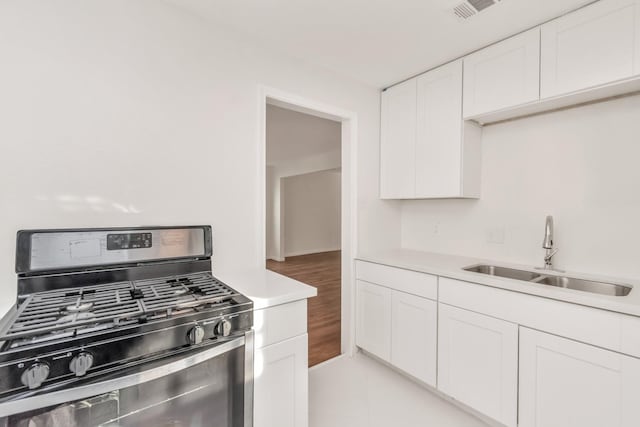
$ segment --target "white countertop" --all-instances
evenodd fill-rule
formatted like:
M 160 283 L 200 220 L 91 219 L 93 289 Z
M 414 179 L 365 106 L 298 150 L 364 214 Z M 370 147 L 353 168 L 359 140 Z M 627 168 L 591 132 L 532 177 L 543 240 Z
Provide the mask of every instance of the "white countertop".
M 360 254 L 356 259 L 465 281 L 503 289 L 597 308 L 636 316 L 640 316 L 640 279 L 624 279 L 590 275 L 573 272 L 553 273 L 548 274 L 558 274 L 590 280 L 609 282 L 628 285 L 635 287 L 628 296 L 609 296 L 533 283 L 465 271 L 462 268 L 477 264 L 486 264 L 528 270 L 532 271 L 533 267 L 506 263 L 483 259 L 403 249 L 390 250 Z M 538 271 L 543 275 L 548 272 Z
M 298 281 L 271 271 L 266 269 L 253 269 L 251 270 L 245 270 L 219 273 L 215 272 L 215 276 L 236 290 L 250 298 L 254 303 L 254 309 L 260 309 L 295 301 L 310 298 L 317 295 L 317 289 Z

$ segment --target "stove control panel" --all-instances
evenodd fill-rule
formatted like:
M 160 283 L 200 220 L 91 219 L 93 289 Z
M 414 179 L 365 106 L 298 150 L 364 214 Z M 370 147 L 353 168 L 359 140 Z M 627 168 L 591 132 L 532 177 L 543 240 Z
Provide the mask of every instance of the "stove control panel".
M 152 248 L 152 233 L 121 233 L 119 234 L 107 234 L 107 250 L 120 250 L 129 249 Z

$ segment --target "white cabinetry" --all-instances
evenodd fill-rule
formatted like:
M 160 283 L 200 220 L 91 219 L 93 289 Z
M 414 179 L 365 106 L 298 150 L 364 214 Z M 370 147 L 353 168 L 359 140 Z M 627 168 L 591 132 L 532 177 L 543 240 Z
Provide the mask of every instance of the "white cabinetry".
M 520 420 L 520 427 L 566 427 L 570 426 L 589 427 L 634 427 L 640 424 L 640 359 L 631 357 L 526 328 L 521 328 L 520 337 L 520 392 L 519 396 Z
M 515 427 L 517 423 L 518 361 L 518 325 L 444 304 L 439 304 L 438 345 L 438 387 L 441 391 L 480 412 L 510 427 Z
M 296 337 L 256 350 L 255 355 L 256 365 L 255 376 L 254 427 L 304 427 L 308 425 L 308 343 L 307 334 Z
M 391 363 L 395 366 L 422 381 L 434 387 L 436 386 L 437 328 L 437 302 L 393 290 L 392 300 Z
M 356 265 L 357 285 L 357 310 L 356 343 L 359 347 L 389 363 L 425 383 L 435 387 L 436 383 L 437 337 L 437 280 L 436 276 L 371 263 L 358 261 Z M 374 281 L 380 284 L 374 284 L 367 281 Z
M 306 300 L 302 300 L 254 311 L 255 346 L 254 381 L 254 427 L 308 427 L 308 346 Z
M 416 114 L 417 88 L 415 78 L 387 89 L 382 93 L 381 126 L 381 138 L 380 189 L 381 197 L 387 199 L 394 199 L 413 198 L 415 194 L 415 153 L 416 131 Z
M 480 128 L 474 124 L 462 122 L 462 59 L 445 65 L 388 89 L 382 95 L 381 170 L 381 197 L 392 199 L 478 197 L 480 188 Z
M 540 80 L 540 28 L 538 27 L 483 49 L 464 58 L 464 118 L 500 110 L 535 101 L 539 99 Z
M 546 98 L 577 91 L 631 77 L 640 73 L 640 0 L 602 0 L 543 25 L 541 39 L 541 97 Z
M 387 288 L 358 280 L 357 283 L 357 306 L 356 313 L 357 317 L 356 334 L 356 344 L 363 349 L 376 356 L 386 361 L 391 361 L 391 290 Z

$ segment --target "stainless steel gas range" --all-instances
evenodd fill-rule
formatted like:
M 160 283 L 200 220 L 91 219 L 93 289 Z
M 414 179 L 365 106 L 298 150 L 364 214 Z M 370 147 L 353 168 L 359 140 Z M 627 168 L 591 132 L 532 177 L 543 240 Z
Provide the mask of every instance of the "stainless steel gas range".
M 0 321 L 0 426 L 39 427 L 66 426 L 133 426 L 252 427 L 253 361 L 252 302 L 213 276 L 211 270 L 212 236 L 209 226 L 50 230 L 18 231 L 16 264 L 18 293 L 17 305 Z

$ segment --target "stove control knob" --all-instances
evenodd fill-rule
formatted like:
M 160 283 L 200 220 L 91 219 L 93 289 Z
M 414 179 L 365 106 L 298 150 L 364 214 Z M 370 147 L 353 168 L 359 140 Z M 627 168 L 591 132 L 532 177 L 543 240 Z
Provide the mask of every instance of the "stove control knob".
M 216 336 L 226 337 L 230 335 L 232 326 L 230 322 L 228 320 L 224 319 L 223 318 L 216 326 L 214 332 Z
M 203 341 L 205 333 L 204 328 L 199 325 L 195 325 L 188 333 L 188 340 L 189 344 L 194 345 L 199 344 Z
M 49 366 L 45 363 L 40 362 L 36 362 L 24 371 L 21 377 L 22 383 L 30 389 L 35 389 L 41 386 L 42 383 L 48 378 L 50 370 Z
M 69 367 L 70 371 L 74 373 L 77 377 L 81 377 L 85 375 L 89 369 L 93 366 L 94 358 L 90 353 L 86 352 L 81 352 L 70 361 Z

